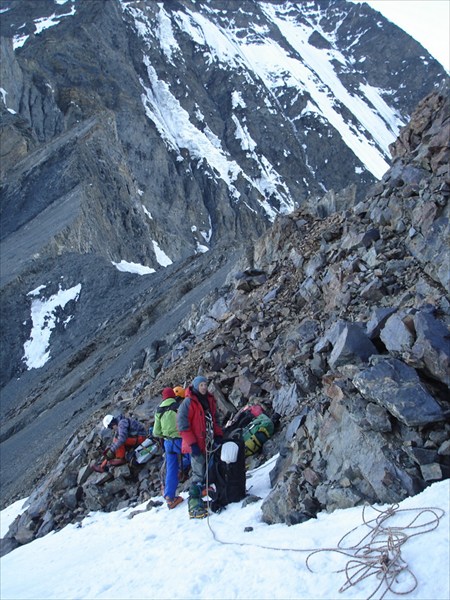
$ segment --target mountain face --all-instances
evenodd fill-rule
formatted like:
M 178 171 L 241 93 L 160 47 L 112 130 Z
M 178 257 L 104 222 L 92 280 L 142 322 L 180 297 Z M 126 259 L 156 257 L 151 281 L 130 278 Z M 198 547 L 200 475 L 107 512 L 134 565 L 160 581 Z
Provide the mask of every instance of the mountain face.
M 185 318 L 224 282 L 241 254 L 254 261 L 253 243 L 281 215 L 288 215 L 306 203 L 321 207 L 321 214 L 362 201 L 371 185 L 383 176 L 390 163 L 389 147 L 421 98 L 446 78 L 444 71 L 419 44 L 367 6 L 342 1 L 290 2 L 229 1 L 1 0 L 1 44 L 1 274 L 2 312 L 1 377 L 2 457 L 10 466 L 9 474 L 2 474 L 2 503 L 23 490 L 47 470 L 67 438 L 103 403 L 108 402 L 124 376 L 153 362 L 171 350 L 167 340 Z M 33 466 L 19 462 L 20 449 L 32 441 L 37 452 Z
M 319 511 L 376 503 L 395 503 L 424 489 L 429 483 L 450 477 L 450 285 L 448 268 L 450 99 L 448 86 L 422 100 L 392 148 L 394 164 L 359 204 L 345 206 L 345 197 L 336 197 L 343 209 L 322 217 L 334 198 L 326 197 L 278 219 L 254 245 L 253 268 L 241 268 L 249 262 L 243 256 L 235 263 L 225 284 L 204 298 L 166 339 L 168 352 L 155 352 L 128 374 L 102 402 L 94 415 L 73 432 L 48 474 L 37 483 L 29 497 L 26 511 L 14 521 L 2 543 L 2 554 L 67 524 L 82 521 L 90 511 L 111 511 L 140 504 L 140 511 L 159 506 L 161 454 L 136 471 L 125 464 L 102 474 L 92 473 L 88 464 L 100 460 L 110 432 L 100 427 L 104 413 L 119 411 L 149 424 L 166 385 L 189 382 L 198 371 L 208 377 L 223 421 L 249 402 L 260 404 L 269 415 L 277 414 L 275 434 L 247 464 L 252 469 L 276 455 L 270 475 L 272 491 L 261 506 L 261 519 L 267 523 L 298 523 L 315 517 Z M 1 465 L 6 476 L 11 472 L 8 464 Z M 252 495 L 252 478 L 247 483 L 248 494 Z

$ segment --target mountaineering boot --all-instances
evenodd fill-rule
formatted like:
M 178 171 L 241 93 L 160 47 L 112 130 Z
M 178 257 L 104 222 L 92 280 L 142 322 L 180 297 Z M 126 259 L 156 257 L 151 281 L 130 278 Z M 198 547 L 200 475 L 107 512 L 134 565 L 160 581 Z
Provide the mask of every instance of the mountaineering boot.
M 108 472 L 108 462 L 107 460 L 103 460 L 100 464 L 92 464 L 91 466 L 92 470 L 98 473 L 103 473 Z
M 203 503 L 201 496 L 202 484 L 193 483 L 189 489 L 188 510 L 190 518 L 200 519 L 204 518 L 208 516 L 208 512 Z
M 180 496 L 177 496 L 173 498 L 170 498 L 166 496 L 165 498 L 167 505 L 167 506 L 169 509 L 173 509 L 177 506 L 182 503 L 184 499 Z
M 100 473 L 104 473 L 105 471 L 105 467 L 102 465 L 93 465 L 92 468 L 93 471 Z
M 208 517 L 208 512 L 201 498 L 192 498 L 190 497 L 188 501 L 188 507 L 189 517 L 192 519 L 202 519 Z

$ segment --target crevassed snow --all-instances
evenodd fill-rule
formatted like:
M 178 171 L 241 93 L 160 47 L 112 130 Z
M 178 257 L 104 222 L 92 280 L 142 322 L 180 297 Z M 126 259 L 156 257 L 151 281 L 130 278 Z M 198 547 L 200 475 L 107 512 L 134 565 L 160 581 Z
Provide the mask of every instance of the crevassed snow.
M 144 56 L 144 62 L 146 66 L 151 88 L 141 81 L 144 92 L 141 97 L 147 116 L 153 121 L 163 139 L 170 148 L 178 153 L 185 147 L 189 152 L 190 156 L 200 161 L 205 160 L 213 169 L 212 174 L 224 180 L 229 189 L 232 199 L 239 200 L 240 194 L 233 183 L 240 174 L 265 197 L 260 202 L 263 209 L 272 221 L 278 212 L 272 209 L 266 199 L 268 194 L 273 194 L 279 200 L 283 213 L 293 209 L 294 203 L 287 189 L 276 170 L 265 157 L 253 156 L 261 170 L 261 178 L 249 178 L 235 160 L 228 159 L 219 139 L 206 124 L 201 131 L 190 121 L 190 115 L 181 105 L 179 101 L 172 93 L 168 84 L 158 78 L 157 74 L 148 57 Z M 202 45 L 218 44 L 215 54 L 217 59 L 229 61 L 240 52 L 238 46 L 229 42 L 225 34 L 217 27 L 200 15 L 176 13 L 175 19 L 183 29 L 198 43 Z M 139 19 L 135 27 L 144 40 L 149 40 L 145 25 L 145 16 L 135 9 L 129 13 Z M 251 139 L 241 126 L 240 133 L 250 149 L 253 145 Z M 204 115 L 196 108 L 196 118 L 204 122 Z M 234 101 L 238 103 L 239 97 L 235 96 Z
M 388 128 L 385 121 L 360 98 L 354 95 L 345 88 L 336 73 L 330 61 L 338 56 L 339 52 L 316 48 L 307 42 L 314 30 L 313 27 L 297 22 L 288 14 L 282 15 L 272 4 L 260 3 L 266 15 L 274 22 L 288 42 L 301 56 L 302 62 L 288 57 L 285 50 L 271 42 L 271 64 L 268 60 L 268 52 L 262 53 L 260 47 L 247 49 L 253 53 L 253 60 L 259 61 L 259 74 L 267 81 L 280 80 L 280 74 L 284 74 L 283 80 L 288 85 L 305 89 L 309 92 L 313 100 L 327 120 L 338 130 L 345 143 L 376 177 L 380 178 L 389 166 L 384 159 L 384 155 L 388 156 L 388 145 L 395 140 L 395 135 L 391 130 L 392 124 L 399 120 L 392 110 Z M 342 115 L 339 103 L 343 104 L 378 143 L 379 150 L 368 140 L 363 129 L 359 130 L 351 123 L 347 122 Z
M 336 60 L 345 65 L 348 60 L 336 49 L 319 49 L 309 44 L 308 40 L 314 29 L 318 29 L 332 45 L 335 41 L 333 35 L 324 33 L 320 27 L 320 15 L 313 3 L 305 5 L 307 20 L 301 23 L 294 20 L 299 11 L 295 3 L 286 2 L 283 6 L 261 1 L 260 6 L 269 20 L 276 26 L 289 44 L 297 53 L 296 58 L 274 40 L 266 38 L 267 28 L 255 26 L 254 31 L 246 37 L 241 37 L 233 22 L 226 26 L 214 22 L 214 16 L 220 13 L 209 5 L 210 20 L 186 7 L 169 15 L 159 2 L 158 27 L 152 29 L 148 19 L 139 8 L 122 5 L 134 18 L 136 30 L 147 42 L 156 36 L 168 59 L 172 61 L 172 52 L 178 48 L 176 37 L 180 31 L 190 36 L 194 43 L 201 47 L 209 62 L 218 61 L 226 68 L 241 68 L 254 83 L 255 74 L 274 100 L 287 86 L 311 97 L 306 110 L 321 117 L 338 131 L 344 142 L 375 177 L 380 178 L 388 168 L 389 146 L 395 139 L 402 123 L 398 115 L 383 99 L 382 91 L 365 84 L 359 87 L 360 95 L 348 90 L 339 78 L 331 62 Z M 291 210 L 294 205 L 288 189 L 275 167 L 263 156 L 257 155 L 255 143 L 248 134 L 242 119 L 232 115 L 236 128 L 236 135 L 245 151 L 250 152 L 262 177 L 249 177 L 237 162 L 229 158 L 219 139 L 208 126 L 200 109 L 196 107 L 196 118 L 202 122 L 201 130 L 191 123 L 189 115 L 164 81 L 159 78 L 148 57 L 144 57 L 150 85 L 141 80 L 144 91 L 142 99 L 147 115 L 154 123 L 167 145 L 177 153 L 181 161 L 181 149 L 187 149 L 191 157 L 212 166 L 211 177 L 221 177 L 229 188 L 231 197 L 237 200 L 240 196 L 234 184 L 240 174 L 264 196 L 261 205 L 271 219 L 278 211 L 268 210 L 268 199 L 271 194 L 280 202 L 282 212 Z M 232 109 L 246 108 L 241 93 L 235 91 L 232 95 Z
M 205 54 L 208 58 L 209 63 L 216 61 L 227 64 L 234 68 L 238 67 L 243 62 L 239 55 L 239 47 L 231 37 L 219 26 L 215 24 L 198 13 L 193 13 L 187 9 L 187 14 L 180 12 L 175 13 L 175 17 L 181 29 L 188 33 L 197 44 L 207 47 L 208 51 Z
M 367 84 L 360 84 L 359 88 L 374 107 L 378 113 L 384 120 L 396 138 L 399 132 L 399 128 L 404 126 L 405 124 L 401 118 L 385 101 L 381 95 L 382 90 Z
M 50 358 L 49 344 L 51 333 L 58 321 L 56 314 L 57 307 L 64 308 L 67 303 L 72 300 L 78 300 L 81 289 L 81 283 L 71 288 L 64 290 L 60 288 L 59 292 L 46 299 L 33 298 L 31 305 L 31 310 L 32 328 L 29 340 L 25 342 L 23 359 L 27 365 L 27 369 L 38 368 L 42 367 Z M 46 286 L 41 286 L 27 293 L 30 296 L 38 296 L 40 292 Z
M 206 158 L 208 163 L 217 171 L 227 184 L 234 197 L 238 198 L 240 194 L 232 184 L 239 173 L 240 169 L 235 161 L 229 161 L 221 148 L 217 148 L 211 141 L 205 133 L 196 128 L 190 120 L 189 113 L 183 108 L 178 100 L 171 92 L 168 84 L 159 79 L 149 59 L 145 56 L 144 61 L 152 88 L 147 87 L 141 82 L 145 92 L 141 97 L 148 117 L 154 122 L 162 137 L 171 148 L 177 152 L 182 148 L 187 148 L 190 152 L 191 156 L 200 160 Z

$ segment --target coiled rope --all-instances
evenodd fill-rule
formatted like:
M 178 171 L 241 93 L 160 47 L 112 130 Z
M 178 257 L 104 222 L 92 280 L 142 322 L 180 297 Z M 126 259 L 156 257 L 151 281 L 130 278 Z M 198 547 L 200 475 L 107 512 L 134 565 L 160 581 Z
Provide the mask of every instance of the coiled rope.
M 306 566 L 310 572 L 315 572 L 311 566 L 313 557 L 325 553 L 337 553 L 349 558 L 344 567 L 332 572 L 345 574 L 345 581 L 338 591 L 341 593 L 371 577 L 377 580 L 376 587 L 366 600 L 372 600 L 380 592 L 378 600 L 382 600 L 389 591 L 397 595 L 407 595 L 417 588 L 419 582 L 401 554 L 401 549 L 409 539 L 435 530 L 446 513 L 442 508 L 426 507 L 414 509 L 399 509 L 399 504 L 394 504 L 382 511 L 373 506 L 364 506 L 362 510 L 362 523 L 349 531 L 341 538 L 336 547 L 322 548 L 281 548 L 246 542 L 238 542 L 220 539 L 211 526 L 209 512 L 210 502 L 207 496 L 208 515 L 207 524 L 215 541 L 224 545 L 236 545 L 244 547 L 255 547 L 269 550 L 289 552 L 307 552 Z M 363 535 L 356 544 L 345 546 L 350 536 L 362 528 L 369 528 L 368 532 Z M 401 526 L 388 523 L 403 514 L 410 514 L 411 518 L 407 524 Z M 368 521 L 366 514 L 368 507 L 377 512 L 375 517 Z M 206 475 L 206 484 L 208 489 L 208 475 Z M 398 582 L 402 574 L 402 583 Z
M 346 533 L 339 542 L 336 548 L 324 548 L 311 551 L 306 560 L 306 566 L 310 571 L 314 572 L 310 565 L 312 557 L 321 553 L 330 552 L 339 553 L 350 558 L 344 568 L 334 571 L 338 573 L 344 573 L 346 580 L 338 592 L 343 592 L 369 577 L 373 577 L 379 581 L 373 592 L 368 596 L 367 600 L 371 600 L 380 591 L 379 600 L 382 600 L 388 591 L 398 595 L 407 595 L 417 588 L 418 581 L 411 569 L 403 559 L 401 553 L 401 548 L 409 539 L 429 532 L 437 528 L 446 511 L 439 508 L 427 507 L 416 509 L 399 509 L 399 504 L 394 504 L 383 511 L 371 506 L 377 513 L 376 517 L 370 520 L 366 519 L 367 506 L 363 506 L 362 517 L 363 523 Z M 366 527 L 370 530 L 354 545 L 345 546 L 345 540 L 362 527 Z M 411 514 L 411 520 L 403 526 L 389 525 L 388 521 L 402 514 Z M 400 575 L 404 576 L 399 584 Z

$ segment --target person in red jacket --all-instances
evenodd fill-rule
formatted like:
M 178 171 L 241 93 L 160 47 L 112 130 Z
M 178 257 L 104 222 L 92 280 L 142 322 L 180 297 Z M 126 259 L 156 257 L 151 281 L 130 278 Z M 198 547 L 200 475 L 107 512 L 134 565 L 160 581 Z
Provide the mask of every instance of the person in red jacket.
M 208 380 L 202 376 L 197 376 L 185 392 L 185 398 L 178 409 L 177 422 L 178 429 L 182 438 L 182 453 L 191 453 L 192 483 L 189 489 L 188 509 L 190 518 L 203 518 L 207 516 L 207 511 L 202 500 L 202 491 L 205 484 L 207 465 L 207 455 L 222 441 L 223 433 L 222 429 L 217 421 L 217 405 L 215 397 L 208 390 Z

